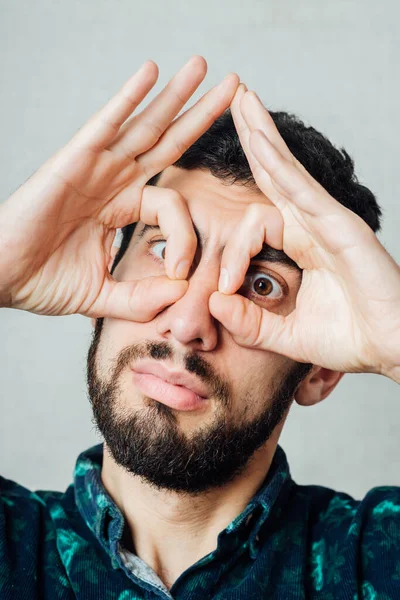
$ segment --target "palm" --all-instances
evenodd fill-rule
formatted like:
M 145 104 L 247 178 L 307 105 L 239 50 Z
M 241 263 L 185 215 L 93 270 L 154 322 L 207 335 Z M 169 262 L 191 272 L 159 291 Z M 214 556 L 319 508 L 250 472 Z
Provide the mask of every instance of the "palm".
M 41 203 L 33 206 L 29 213 L 29 220 L 23 221 L 14 243 L 21 255 L 13 257 L 14 265 L 21 265 L 20 282 L 25 279 L 26 285 L 20 285 L 19 299 L 27 302 L 26 309 L 51 314 L 61 306 L 60 301 L 62 296 L 66 313 L 74 313 L 84 303 L 88 309 L 99 294 L 116 228 L 125 225 L 129 220 L 129 216 L 134 217 L 132 209 L 129 215 L 124 209 L 124 204 L 119 205 L 118 194 L 129 186 L 132 197 L 132 207 L 140 206 L 143 186 L 137 182 L 142 171 L 135 161 L 124 169 L 121 161 L 110 152 L 88 153 L 85 149 L 70 147 L 61 157 L 49 162 L 44 175 L 46 179 L 46 194 L 42 196 Z M 22 242 L 29 236 L 39 242 L 33 251 Z M 53 293 L 45 295 L 51 300 L 51 305 L 42 303 L 43 294 L 50 289 Z M 31 259 L 27 269 L 24 263 L 30 253 Z

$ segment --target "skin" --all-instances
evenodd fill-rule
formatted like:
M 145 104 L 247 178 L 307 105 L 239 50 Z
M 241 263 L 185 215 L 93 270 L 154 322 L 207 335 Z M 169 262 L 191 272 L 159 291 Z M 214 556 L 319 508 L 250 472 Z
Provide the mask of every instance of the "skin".
M 134 112 L 156 82 L 158 70 L 150 61 L 122 87 L 121 91 L 0 207 L 0 305 L 46 315 L 78 314 L 108 319 L 99 362 L 105 366 L 127 341 L 143 334 L 169 338 L 177 348 L 188 345 L 210 357 L 231 379 L 236 368 L 253 374 L 261 391 L 271 385 L 272 374 L 286 369 L 295 359 L 316 365 L 296 392 L 296 401 L 309 405 L 325 398 L 338 382 L 343 372 L 375 372 L 400 382 L 400 269 L 364 222 L 326 193 L 291 155 L 259 100 L 232 75 L 218 88 L 212 90 L 182 116 L 174 119 L 206 75 L 206 62 L 195 56 L 142 112 Z M 219 493 L 184 504 L 181 498 L 153 493 L 135 480 L 129 479 L 105 452 L 104 483 L 126 516 L 137 551 L 159 574 L 168 586 L 196 558 L 215 547 L 216 534 L 243 508 L 266 474 L 282 425 L 259 452 L 246 473 Z M 223 187 L 204 173 L 178 174 L 171 166 L 231 103 L 237 129 L 261 194 L 250 197 L 236 186 Z M 303 269 L 302 282 L 290 280 L 291 293 L 280 306 L 263 307 L 238 291 L 251 259 L 263 242 L 282 250 Z M 133 272 L 133 264 L 126 256 L 112 279 L 109 273 L 112 257 L 111 249 L 116 229 L 137 221 L 160 226 L 163 239 L 167 240 L 165 267 L 152 262 L 150 268 Z M 189 271 L 196 253 L 196 239 L 191 219 L 210 239 L 193 271 Z M 209 414 L 182 416 L 179 423 L 189 433 L 213 413 L 210 402 Z M 146 182 L 163 169 L 162 188 L 147 188 Z M 172 538 L 177 541 L 173 554 L 164 541 Z M 145 528 L 148 513 L 159 527 Z M 214 508 L 218 499 L 224 510 Z
M 105 382 L 110 368 L 122 350 L 131 344 L 147 340 L 158 342 L 168 341 L 173 347 L 176 359 L 171 367 L 180 368 L 179 356 L 191 349 L 207 361 L 229 384 L 234 393 L 228 417 L 240 422 L 259 414 L 272 393 L 273 385 L 293 367 L 295 361 L 270 351 L 244 347 L 236 343 L 226 329 L 211 314 L 209 304 L 212 295 L 218 288 L 221 254 L 232 234 L 250 206 L 260 205 L 266 208 L 273 206 L 265 196 L 238 185 L 228 186 L 208 173 L 200 171 L 186 171 L 170 166 L 161 176 L 157 186 L 174 190 L 185 198 L 195 227 L 206 239 L 204 246 L 198 249 L 193 266 L 188 278 L 189 284 L 186 294 L 147 323 L 136 323 L 118 319 L 105 319 L 96 364 L 99 375 Z M 169 587 L 185 569 L 215 548 L 218 533 L 243 510 L 266 476 L 283 426 L 282 421 L 269 440 L 256 454 L 244 472 L 228 485 L 195 498 L 172 492 L 154 489 L 145 482 L 125 471 L 115 463 L 109 451 L 105 452 L 102 475 L 103 481 L 110 494 L 122 509 L 129 525 L 135 552 L 152 567 Z M 117 281 L 162 276 L 165 271 L 165 262 L 162 258 L 163 236 L 160 230 L 152 230 L 139 237 L 144 223 L 138 223 L 127 252 L 113 273 Z M 241 288 L 241 295 L 279 315 L 288 315 L 293 311 L 301 281 L 301 274 L 297 269 L 280 264 L 257 260 L 251 264 L 261 273 L 268 273 L 287 285 L 287 295 L 278 299 L 256 296 L 250 282 Z M 333 390 L 343 374 L 315 367 L 302 383 L 298 391 L 300 402 L 303 395 L 309 403 L 320 400 Z M 180 428 L 188 437 L 212 421 L 217 404 L 211 398 L 202 410 L 191 412 L 176 412 Z M 122 391 L 117 404 L 124 412 L 143 409 L 144 395 L 132 384 L 130 370 L 121 373 L 119 381 Z M 250 393 L 252 398 L 247 412 L 243 417 L 243 400 Z M 147 242 L 159 243 L 149 248 Z M 172 538 L 174 542 L 172 548 L 168 542 Z

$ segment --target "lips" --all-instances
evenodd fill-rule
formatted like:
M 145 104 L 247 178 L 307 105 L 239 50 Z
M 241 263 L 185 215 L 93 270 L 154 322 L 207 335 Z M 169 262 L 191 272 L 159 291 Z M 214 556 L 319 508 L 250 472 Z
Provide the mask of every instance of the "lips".
M 141 361 L 132 367 L 134 384 L 146 395 L 171 407 L 178 410 L 196 410 L 205 406 L 209 393 L 205 386 L 193 375 L 183 372 L 169 370 L 163 365 L 149 360 L 147 361 Z

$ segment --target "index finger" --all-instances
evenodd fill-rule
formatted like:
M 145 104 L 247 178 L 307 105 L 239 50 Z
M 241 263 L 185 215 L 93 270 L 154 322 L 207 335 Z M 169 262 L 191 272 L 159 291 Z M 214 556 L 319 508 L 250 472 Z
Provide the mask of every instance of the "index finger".
M 257 94 L 253 91 L 247 91 L 240 100 L 240 109 L 242 117 L 248 128 L 250 133 L 255 130 L 261 130 L 271 142 L 287 160 L 293 160 L 293 156 L 277 128 L 270 114 L 261 101 Z
M 151 186 L 146 186 L 143 191 L 140 213 L 140 221 L 146 224 L 159 227 L 167 243 L 165 257 L 165 267 L 167 275 L 171 278 L 182 279 L 186 278 L 194 258 L 197 246 L 197 239 L 187 204 L 185 198 L 176 190 Z
M 283 245 L 283 219 L 278 209 L 273 205 L 261 203 L 252 203 L 247 208 L 245 214 L 226 243 L 221 260 L 221 274 L 219 284 L 219 290 L 228 294 L 237 290 L 243 281 L 251 260 L 262 250 L 264 243 L 273 248 L 281 250 Z
M 300 163 L 289 160 L 274 146 L 261 130 L 257 130 L 251 133 L 250 142 L 251 148 L 255 156 L 264 170 L 265 178 L 273 180 L 275 187 L 279 186 L 279 193 L 306 213 L 315 216 L 322 216 L 335 212 L 347 210 L 328 193 L 305 169 Z M 277 205 L 275 198 L 272 194 L 269 199 Z

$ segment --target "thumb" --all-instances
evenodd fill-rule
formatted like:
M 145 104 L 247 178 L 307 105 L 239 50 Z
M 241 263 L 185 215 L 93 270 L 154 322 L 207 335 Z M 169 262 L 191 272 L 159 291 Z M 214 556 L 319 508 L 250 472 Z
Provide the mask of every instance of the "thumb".
M 228 295 L 215 291 L 210 297 L 209 308 L 212 314 L 229 332 L 239 345 L 271 351 L 290 356 L 290 350 L 289 319 L 266 310 L 239 294 Z
M 158 313 L 178 300 L 186 293 L 188 285 L 187 280 L 172 280 L 165 276 L 150 277 L 133 281 L 117 281 L 108 274 L 105 280 L 99 296 L 85 316 L 98 318 L 99 317 L 117 318 L 131 321 L 144 322 L 152 320 Z

